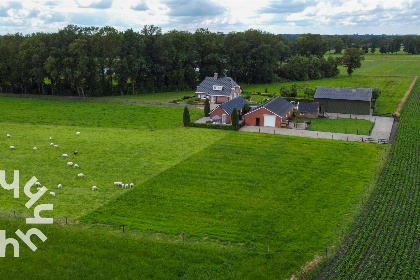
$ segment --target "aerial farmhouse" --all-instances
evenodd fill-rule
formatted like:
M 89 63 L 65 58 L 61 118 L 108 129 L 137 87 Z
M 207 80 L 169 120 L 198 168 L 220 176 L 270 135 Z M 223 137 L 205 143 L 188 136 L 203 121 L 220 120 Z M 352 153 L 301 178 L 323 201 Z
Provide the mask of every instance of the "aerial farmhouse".
M 209 99 L 210 103 L 217 104 L 221 104 L 225 102 L 229 101 L 240 96 L 241 96 L 242 91 L 240 87 L 232 78 L 228 77 L 218 77 L 218 73 L 214 73 L 214 77 L 206 77 L 200 84 L 197 88 L 196 93 L 196 97 L 203 101 L 207 98 Z

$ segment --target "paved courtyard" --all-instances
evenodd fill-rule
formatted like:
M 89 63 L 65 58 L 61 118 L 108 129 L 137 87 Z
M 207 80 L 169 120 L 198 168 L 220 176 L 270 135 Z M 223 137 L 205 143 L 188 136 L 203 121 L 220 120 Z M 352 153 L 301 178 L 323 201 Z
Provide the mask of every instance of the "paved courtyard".
M 372 132 L 370 136 L 366 135 L 347 134 L 341 133 L 322 132 L 305 130 L 302 124 L 299 124 L 295 129 L 293 123 L 289 123 L 291 128 L 258 127 L 256 126 L 245 126 L 240 129 L 240 131 L 247 132 L 268 133 L 304 137 L 329 139 L 349 141 L 380 143 L 387 143 L 389 140 L 394 120 L 392 117 L 382 117 L 366 115 L 355 115 L 330 113 L 328 114 L 330 119 L 335 118 L 353 118 L 370 120 L 375 123 Z

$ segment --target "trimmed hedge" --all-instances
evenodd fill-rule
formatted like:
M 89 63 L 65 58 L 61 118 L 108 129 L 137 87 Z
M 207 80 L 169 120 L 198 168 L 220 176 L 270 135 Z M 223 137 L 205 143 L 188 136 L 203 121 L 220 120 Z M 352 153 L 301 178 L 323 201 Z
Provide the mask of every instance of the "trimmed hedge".
M 203 128 L 212 129 L 231 130 L 235 131 L 236 129 L 231 125 L 218 124 L 202 123 L 191 123 L 187 126 L 192 127 Z M 239 124 L 238 129 L 244 126 L 245 124 L 245 122 L 243 122 Z

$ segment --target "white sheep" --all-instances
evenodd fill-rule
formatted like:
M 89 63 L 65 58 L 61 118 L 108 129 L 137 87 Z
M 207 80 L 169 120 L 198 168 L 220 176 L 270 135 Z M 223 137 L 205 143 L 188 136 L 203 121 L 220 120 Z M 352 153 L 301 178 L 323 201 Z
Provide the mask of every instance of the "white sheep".
M 83 173 L 79 173 L 77 176 L 80 178 L 84 177 L 85 175 Z
M 123 183 L 121 182 L 114 182 L 114 185 L 118 187 L 119 186 Z
M 124 187 L 127 188 L 128 188 L 129 185 L 127 184 L 126 183 Z
M 62 188 L 62 184 L 58 184 L 57 188 L 60 189 Z
M 53 198 L 54 197 L 56 196 L 54 192 L 50 192 L 50 194 Z
M 67 162 L 67 166 L 73 166 L 73 162 Z
M 40 182 L 36 182 L 35 185 L 37 186 L 41 186 L 41 183 Z
M 14 150 L 16 148 L 14 146 L 10 146 L 10 149 Z
M 68 156 L 68 154 L 63 154 L 62 156 L 67 158 Z
M 78 164 L 74 164 L 74 167 L 77 168 L 80 166 Z
M 54 143 L 50 143 L 50 146 L 54 146 Z
M 7 137 L 11 138 L 11 135 L 9 134 L 7 134 Z
M 42 190 L 42 188 L 38 187 L 37 188 L 38 191 Z
M 134 186 L 134 184 L 132 183 L 130 183 L 130 188 L 133 188 Z
M 92 191 L 97 190 L 98 190 L 98 187 L 94 186 L 92 187 Z
M 58 145 L 54 145 L 53 144 L 54 148 L 58 148 Z
M 53 140 L 53 138 L 51 137 L 48 139 Z
M 76 132 L 76 135 L 80 135 L 80 132 Z

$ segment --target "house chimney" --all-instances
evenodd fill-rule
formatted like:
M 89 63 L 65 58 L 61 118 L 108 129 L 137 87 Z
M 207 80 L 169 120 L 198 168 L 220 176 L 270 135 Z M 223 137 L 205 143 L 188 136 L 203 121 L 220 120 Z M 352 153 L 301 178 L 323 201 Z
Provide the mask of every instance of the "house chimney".
M 217 79 L 218 77 L 218 73 L 214 73 L 214 79 Z

